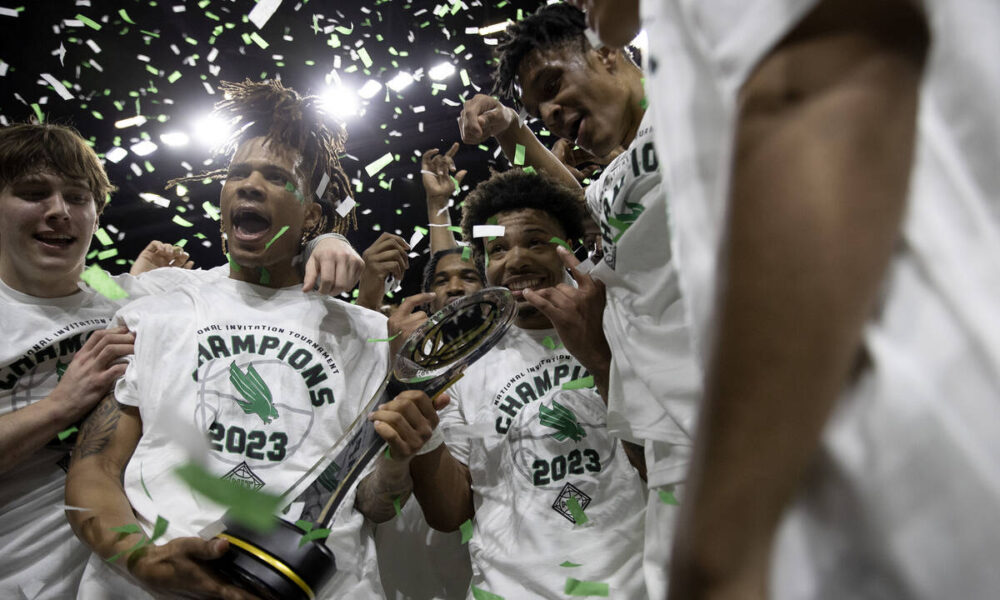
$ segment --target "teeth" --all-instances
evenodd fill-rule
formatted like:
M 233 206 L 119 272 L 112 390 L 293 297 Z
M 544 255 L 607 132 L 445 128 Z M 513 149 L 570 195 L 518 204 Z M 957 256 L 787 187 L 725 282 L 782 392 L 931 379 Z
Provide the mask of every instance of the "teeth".
M 541 284 L 541 279 L 532 279 L 530 280 L 522 280 L 508 283 L 507 286 L 511 291 L 520 291 L 526 289 L 533 288 Z

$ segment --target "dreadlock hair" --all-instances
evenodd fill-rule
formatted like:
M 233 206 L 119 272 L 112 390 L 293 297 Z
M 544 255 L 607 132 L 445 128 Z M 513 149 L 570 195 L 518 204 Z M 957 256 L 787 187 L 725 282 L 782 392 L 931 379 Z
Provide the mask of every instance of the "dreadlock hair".
M 108 195 L 117 189 L 110 181 L 98 156 L 74 127 L 49 123 L 16 123 L 0 128 L 0 190 L 21 178 L 48 170 L 66 179 L 82 181 L 93 195 L 97 214 L 101 214 L 107 202 Z
M 333 208 L 350 195 L 350 183 L 340 164 L 339 155 L 343 153 L 347 135 L 345 128 L 327 117 L 321 108 L 322 102 L 318 96 L 302 96 L 275 79 L 256 82 L 247 79 L 242 82 L 221 82 L 220 87 L 226 98 L 215 105 L 214 114 L 231 125 L 233 133 L 215 150 L 215 154 L 226 156 L 231 159 L 241 144 L 254 137 L 265 137 L 270 142 L 277 142 L 299 150 L 303 158 L 302 169 L 308 176 L 309 189 L 299 191 L 308 198 L 313 197 L 325 175 L 330 179 L 324 191 L 317 199 L 323 215 L 318 224 L 305 234 L 305 239 L 311 239 L 317 235 L 328 232 L 344 233 L 350 225 L 357 229 L 356 211 L 352 210 L 346 217 L 341 217 Z M 196 175 L 172 180 L 167 184 L 168 189 L 179 183 L 209 179 L 224 179 L 228 173 L 228 167 Z
M 464 200 L 461 225 L 464 238 L 472 244 L 474 254 L 478 257 L 485 256 L 484 238 L 473 238 L 473 226 L 488 224 L 489 220 L 502 212 L 525 209 L 537 209 L 551 215 L 565 232 L 567 242 L 571 244 L 583 236 L 584 209 L 579 193 L 544 175 L 526 172 L 520 169 L 513 169 L 500 173 L 496 173 L 478 185 Z
M 542 51 L 568 44 L 576 45 L 582 53 L 591 47 L 585 35 L 586 25 L 584 13 L 572 6 L 564 3 L 545 5 L 524 19 L 509 26 L 506 30 L 506 38 L 497 45 L 494 51 L 497 64 L 494 74 L 494 84 L 492 92 L 513 103 L 519 109 L 521 105 L 516 80 L 521 64 L 528 55 L 535 50 Z
M 461 247 L 455 247 L 442 250 L 433 253 L 424 268 L 422 286 L 422 293 L 430 292 L 436 272 L 437 266 L 441 259 L 448 255 L 455 254 L 461 255 L 465 249 Z M 480 283 L 485 286 L 486 284 L 484 262 L 482 256 L 475 254 L 472 258 L 474 267 L 480 279 Z

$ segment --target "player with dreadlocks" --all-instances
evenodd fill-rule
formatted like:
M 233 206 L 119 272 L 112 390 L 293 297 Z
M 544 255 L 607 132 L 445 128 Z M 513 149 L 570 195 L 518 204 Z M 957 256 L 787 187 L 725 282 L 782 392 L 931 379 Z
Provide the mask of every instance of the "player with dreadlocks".
M 315 293 L 301 293 L 302 275 L 295 263 L 304 239 L 344 224 L 331 210 L 332 201 L 346 197 L 347 181 L 337 159 L 347 135 L 339 125 L 327 123 L 314 97 L 303 98 L 277 82 L 225 84 L 226 100 L 219 105 L 219 113 L 232 119 L 237 133 L 226 143 L 231 159 L 221 193 L 222 232 L 228 244 L 230 277 L 199 285 L 185 285 L 170 294 L 142 299 L 120 310 L 115 317 L 136 333 L 135 352 L 123 377 L 83 425 L 67 478 L 67 503 L 87 509 L 69 515 L 75 533 L 94 550 L 80 589 L 80 598 L 143 597 L 159 593 L 235 598 L 249 595 L 217 577 L 204 562 L 221 556 L 229 549 L 226 541 L 200 539 L 199 532 L 222 517 L 223 507 L 210 506 L 173 475 L 174 469 L 190 459 L 191 439 L 208 435 L 209 447 L 199 461 L 216 477 L 273 494 L 282 494 L 343 434 L 378 388 L 388 363 L 387 345 L 366 342 L 386 335 L 386 320 L 381 314 Z M 420 392 L 404 392 L 379 411 L 376 430 L 389 440 L 393 461 L 380 460 L 347 500 L 326 542 L 336 552 L 337 572 L 319 596 L 370 597 L 381 593 L 370 535 L 363 519 L 386 520 L 394 514 L 393 499 L 407 495 L 407 460 L 429 437 L 438 420 L 429 398 Z M 130 554 L 143 533 L 119 534 L 111 529 L 134 525 L 147 533 L 161 517 L 170 524 L 158 543 Z

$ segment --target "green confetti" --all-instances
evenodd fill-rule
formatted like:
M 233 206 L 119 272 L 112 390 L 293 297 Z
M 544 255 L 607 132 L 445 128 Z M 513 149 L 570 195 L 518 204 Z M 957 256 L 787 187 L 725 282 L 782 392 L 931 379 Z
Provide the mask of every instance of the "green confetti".
M 118 533 L 124 534 L 122 537 L 125 535 L 136 534 L 141 534 L 142 531 L 139 525 L 135 523 L 131 523 L 124 525 L 110 528 L 111 531 Z
M 166 531 L 170 522 L 158 514 L 156 522 L 154 525 L 153 534 L 151 538 L 150 537 L 150 542 L 154 541 L 161 537 Z
M 251 490 L 242 485 L 219 478 L 195 463 L 188 463 L 175 469 L 175 473 L 193 490 L 218 504 L 228 507 L 229 516 L 247 526 L 260 531 L 273 529 L 276 521 L 273 516 L 281 504 L 281 498 L 267 493 Z
M 523 168 L 523 172 L 526 174 L 532 175 L 536 175 L 537 171 L 531 166 L 527 166 Z
M 182 75 L 179 71 L 175 71 L 170 74 L 167 78 L 169 83 L 173 83 L 175 82 L 182 77 Z
M 391 152 L 387 152 L 387 153 L 366 166 L 365 170 L 369 177 L 373 176 L 384 168 L 395 159 L 394 158 Z
M 124 21 L 125 21 L 130 24 L 135 24 L 133 20 L 130 18 L 125 9 L 120 9 L 118 13 Z
M 152 501 L 152 497 L 145 483 L 142 469 L 142 465 L 140 465 L 140 482 L 143 490 L 147 497 Z
M 515 150 L 515 154 L 513 164 L 517 166 L 523 165 L 525 160 L 525 146 L 520 144 L 516 144 Z
M 98 252 L 97 256 L 98 260 L 104 260 L 111 257 L 118 255 L 118 249 L 114 248 L 103 250 Z
M 567 507 L 576 525 L 582 525 L 588 522 L 589 518 L 585 514 L 576 497 L 570 496 L 567 500 Z
M 566 382 L 567 383 L 562 384 L 561 389 L 565 390 L 569 390 L 590 388 L 595 386 L 594 377 L 592 376 L 588 376 L 582 378 Z
M 477 586 L 472 586 L 471 589 L 474 600 L 503 600 L 505 599 L 501 596 L 476 587 Z
M 467 261 L 470 259 L 472 252 L 471 247 L 467 246 L 463 248 L 461 257 L 463 261 Z
M 241 268 L 239 264 L 233 259 L 230 253 L 226 253 L 227 260 L 231 270 L 238 272 Z
M 458 180 L 453 176 L 449 175 L 450 178 L 453 183 L 456 192 L 460 192 L 460 185 Z
M 318 539 L 322 539 L 328 537 L 331 533 L 330 529 L 324 528 L 318 528 L 314 529 L 311 529 L 300 538 L 299 547 L 304 546 L 307 542 Z
M 368 337 L 367 342 L 389 342 L 399 336 L 401 332 L 390 337 L 378 339 L 379 338 L 369 338 Z
M 401 514 L 401 501 L 400 503 L 401 496 L 398 496 L 393 499 L 393 506 L 396 517 Z
M 95 232 L 95 236 L 98 240 L 103 246 L 108 246 L 112 244 L 112 240 L 104 228 L 100 228 Z
M 39 123 L 43 123 L 45 121 L 44 116 L 39 105 L 36 103 L 32 103 L 31 106 L 34 112 Z
M 269 271 L 265 267 L 261 267 L 261 272 L 259 281 L 261 285 L 265 285 L 269 284 L 271 279 Z
M 452 225 L 447 227 L 448 230 L 454 233 L 458 233 L 460 235 L 464 234 L 463 233 L 461 227 Z
M 548 241 L 551 243 L 555 243 L 563 247 L 572 253 L 572 249 L 570 245 L 565 241 L 558 237 L 554 236 Z
M 185 227 L 192 227 L 193 224 L 182 217 L 178 215 L 173 215 L 172 222 L 180 226 Z
M 103 27 L 100 24 L 85 16 L 81 14 L 76 14 L 75 18 L 83 23 L 87 26 L 95 30 L 99 30 Z
M 74 426 L 58 433 L 57 436 L 59 441 L 63 441 L 67 438 L 74 433 L 78 432 L 78 428 Z
M 262 38 L 257 32 L 252 32 L 249 37 L 255 43 L 262 49 L 266 49 L 269 47 L 269 43 Z
M 357 54 L 366 68 L 370 68 L 373 63 L 365 48 L 362 47 L 357 50 Z
M 658 494 L 660 499 L 664 504 L 671 505 L 679 505 L 679 502 L 671 489 L 670 491 L 663 489 L 659 489 Z
M 569 568 L 574 568 L 582 566 L 581 564 L 575 563 L 569 561 L 565 561 L 559 565 L 560 567 Z
M 471 519 L 467 520 L 460 525 L 461 539 L 461 543 L 464 544 L 468 543 L 471 539 L 473 535 L 473 525 Z
M 606 583 L 585 581 L 581 581 L 573 578 L 567 578 L 564 589 L 564 593 L 571 596 L 594 596 L 607 597 L 609 594 L 609 585 Z
M 390 447 L 387 445 L 384 452 L 384 458 L 387 460 L 392 460 Z
M 643 97 L 640 101 L 640 107 L 644 110 L 648 108 L 648 101 L 646 97 Z
M 555 341 L 555 339 L 551 336 L 546 336 L 542 341 L 542 345 L 550 350 L 554 350 L 562 345 L 561 343 Z
M 202 206 L 208 216 L 214 220 L 218 221 L 220 218 L 220 214 L 218 209 L 208 201 L 205 201 Z
M 115 300 L 126 298 L 129 296 L 111 277 L 111 276 L 97 265 L 92 265 L 81 273 L 81 279 L 97 292 L 108 299 Z
M 289 226 L 285 225 L 278 231 L 270 241 L 265 244 L 265 250 L 267 249 L 279 238 L 289 229 Z

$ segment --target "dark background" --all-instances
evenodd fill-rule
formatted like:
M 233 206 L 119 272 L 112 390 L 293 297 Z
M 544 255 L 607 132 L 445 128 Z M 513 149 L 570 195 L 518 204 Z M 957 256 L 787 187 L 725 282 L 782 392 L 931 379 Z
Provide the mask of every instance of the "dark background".
M 344 118 L 349 136 L 343 165 L 354 186 L 359 226 L 347 235 L 360 254 L 385 230 L 409 240 L 416 225 L 427 226 L 417 152 L 434 147 L 445 149 L 458 138 L 457 120 L 462 100 L 491 87 L 492 46 L 485 41 L 501 34 L 465 33 L 529 13 L 544 1 L 475 0 L 285 1 L 260 31 L 246 17 L 256 4 L 252 0 L 60 1 L 17 0 L 4 3 L 6 10 L 18 10 L 17 17 L 0 15 L 0 98 L 0 123 L 25 121 L 41 111 L 45 120 L 74 125 L 102 156 L 117 146 L 130 151 L 118 162 L 105 161 L 111 181 L 119 187 L 100 221 L 112 244 L 94 240 L 88 260 L 116 274 L 128 270 L 128 264 L 151 239 L 184 244 L 198 266 L 206 268 L 223 263 L 217 225 L 202 206 L 206 201 L 218 207 L 218 184 L 190 184 L 187 197 L 163 189 L 169 179 L 225 166 L 225 160 L 210 161 L 210 150 L 194 136 L 194 125 L 222 96 L 207 92 L 221 81 L 277 77 L 303 94 L 323 94 L 330 71 L 336 70 L 343 82 L 357 90 L 371 78 L 384 85 L 370 100 L 357 99 L 361 113 Z M 507 164 L 493 142 L 484 147 L 462 146 L 455 160 L 459 169 L 469 169 L 463 192 L 488 176 L 491 165 L 503 170 Z M 417 292 L 428 247 L 426 238 L 416 246 L 401 296 Z M 399 93 L 384 86 L 401 70 L 416 76 L 421 68 L 424 76 Z M 456 73 L 441 81 L 431 81 L 426 71 L 443 61 L 453 63 Z M 389 151 L 399 158 L 370 178 L 363 168 Z M 161 142 L 161 133 L 184 132 L 192 138 L 185 147 L 172 147 Z M 73 99 L 63 99 L 41 76 L 44 72 L 64 83 Z M 159 146 L 154 152 L 141 158 L 129 149 L 144 138 Z M 115 122 L 139 115 L 147 118 L 144 124 L 117 129 Z M 164 207 L 140 198 L 141 193 L 155 193 L 170 202 Z M 265 49 L 246 37 L 256 32 L 269 46 Z M 372 64 L 367 68 L 358 52 L 364 48 Z M 77 15 L 91 20 L 101 28 L 96 30 Z M 470 85 L 464 85 L 460 70 L 467 72 Z M 453 208 L 452 221 L 458 225 L 459 213 Z M 190 228 L 177 223 L 175 216 L 191 224 Z

